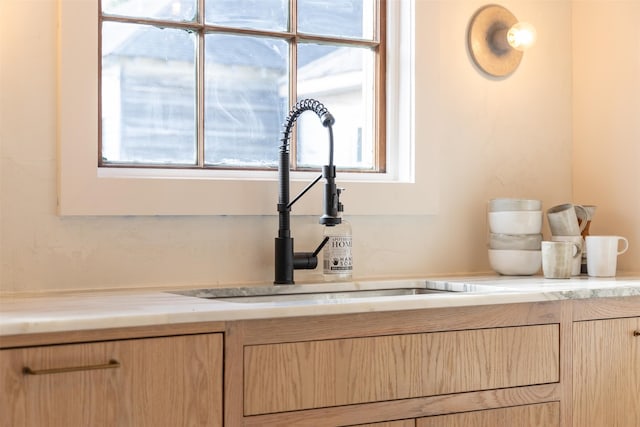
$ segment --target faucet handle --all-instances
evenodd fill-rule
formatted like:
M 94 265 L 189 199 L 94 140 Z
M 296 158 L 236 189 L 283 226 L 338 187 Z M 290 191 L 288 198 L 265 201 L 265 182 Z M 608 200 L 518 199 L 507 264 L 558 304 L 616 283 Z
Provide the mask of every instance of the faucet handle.
M 344 212 L 344 206 L 343 204 L 340 200 L 340 195 L 347 189 L 338 187 L 337 190 L 337 202 L 338 206 L 337 208 L 338 212 Z
M 312 256 L 316 257 L 328 242 L 330 238 L 329 236 L 325 236 L 324 238 L 312 254 Z

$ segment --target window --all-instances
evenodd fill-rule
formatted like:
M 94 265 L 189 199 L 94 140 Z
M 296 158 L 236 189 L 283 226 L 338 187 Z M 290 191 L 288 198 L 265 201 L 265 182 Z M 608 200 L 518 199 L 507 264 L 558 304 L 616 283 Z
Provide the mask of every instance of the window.
M 277 172 L 269 169 L 261 170 L 184 167 L 125 167 L 98 166 L 96 159 L 101 157 L 99 144 L 100 66 L 100 0 L 59 0 L 57 45 L 58 49 L 58 213 L 63 216 L 101 215 L 277 215 Z M 437 3 L 408 0 L 387 0 L 386 5 L 386 129 L 378 131 L 386 137 L 386 172 L 338 173 L 337 182 L 348 190 L 343 198 L 346 215 L 430 214 L 438 211 L 439 190 L 438 171 L 438 142 L 427 139 L 423 130 L 413 131 L 417 117 L 422 126 L 438 126 L 437 108 L 430 102 L 430 89 L 437 86 L 439 69 L 427 59 L 438 56 L 439 38 L 428 36 L 431 29 L 439 26 Z M 297 201 L 293 215 L 318 215 L 323 186 L 316 184 L 309 194 Z M 295 171 L 291 175 L 291 194 L 296 194 L 317 176 L 317 172 Z M 332 111 L 339 122 L 343 119 L 341 113 Z M 108 92 L 115 103 L 115 92 Z M 314 125 L 319 120 L 309 120 Z
M 385 124 L 385 0 L 102 0 L 100 10 L 101 58 L 100 135 L 99 166 L 241 169 L 276 169 L 283 120 L 294 101 L 313 97 L 324 103 L 337 119 L 334 128 L 336 165 L 343 170 L 373 172 L 386 171 Z M 292 169 L 297 170 L 316 168 L 327 162 L 327 134 L 315 118 L 302 115 L 292 145 Z

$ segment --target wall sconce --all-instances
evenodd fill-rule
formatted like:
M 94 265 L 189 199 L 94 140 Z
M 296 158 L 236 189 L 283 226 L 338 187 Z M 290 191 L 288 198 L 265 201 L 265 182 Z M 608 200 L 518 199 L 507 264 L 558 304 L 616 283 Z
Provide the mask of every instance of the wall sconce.
M 535 43 L 536 35 L 535 29 L 532 25 L 518 21 L 514 15 L 504 7 L 496 5 L 488 5 L 478 10 L 472 18 L 468 30 L 468 49 L 476 65 L 483 71 L 491 76 L 502 77 L 511 74 L 519 65 L 523 55 L 523 51 Z

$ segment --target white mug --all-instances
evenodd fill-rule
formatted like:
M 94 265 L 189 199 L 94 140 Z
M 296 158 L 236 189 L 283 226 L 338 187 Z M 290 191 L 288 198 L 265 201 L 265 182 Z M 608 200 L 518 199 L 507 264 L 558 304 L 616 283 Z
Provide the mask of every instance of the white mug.
M 552 236 L 551 240 L 559 242 L 561 241 L 575 243 L 579 247 L 578 256 L 573 257 L 571 275 L 576 276 L 580 275 L 581 271 L 581 267 L 582 255 L 584 248 L 584 239 L 580 236 Z
M 585 239 L 586 243 L 587 263 L 587 271 L 589 276 L 594 277 L 613 277 L 616 275 L 617 263 L 617 256 L 622 254 L 627 251 L 629 244 L 626 238 L 619 236 L 587 236 Z M 618 251 L 619 242 L 624 242 L 624 247 Z
M 566 204 L 558 205 L 547 210 L 547 217 L 551 234 L 561 236 L 580 235 L 587 225 L 588 212 L 582 206 L 569 203 Z M 578 218 L 582 221 L 579 223 Z
M 571 278 L 573 266 L 575 260 L 580 260 L 581 252 L 579 246 L 573 242 L 559 241 L 543 241 L 541 245 L 542 257 L 542 266 L 544 278 L 561 279 Z

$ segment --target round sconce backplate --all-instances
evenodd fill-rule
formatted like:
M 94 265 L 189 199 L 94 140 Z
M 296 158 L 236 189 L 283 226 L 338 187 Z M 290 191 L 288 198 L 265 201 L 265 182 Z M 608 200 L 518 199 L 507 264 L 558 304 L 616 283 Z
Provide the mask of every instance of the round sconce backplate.
M 496 45 L 494 38 L 495 33 L 502 30 L 507 30 L 517 23 L 518 21 L 514 15 L 504 7 L 495 5 L 489 5 L 478 10 L 471 20 L 468 31 L 468 46 L 471 56 L 478 67 L 483 71 L 490 75 L 498 77 L 503 77 L 512 73 L 519 66 L 524 52 L 512 48 L 502 49 Z

